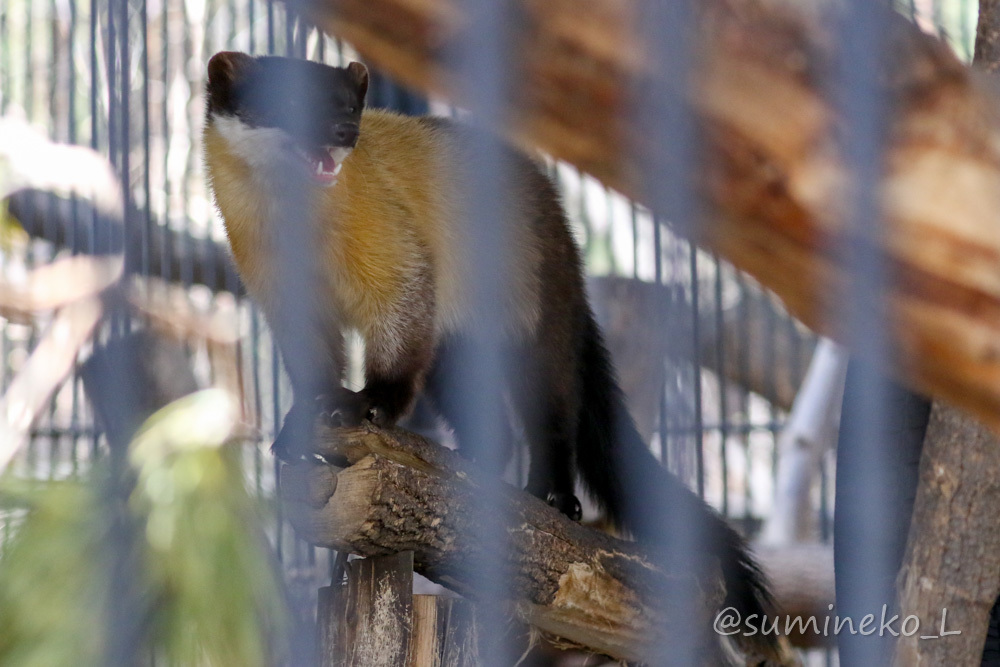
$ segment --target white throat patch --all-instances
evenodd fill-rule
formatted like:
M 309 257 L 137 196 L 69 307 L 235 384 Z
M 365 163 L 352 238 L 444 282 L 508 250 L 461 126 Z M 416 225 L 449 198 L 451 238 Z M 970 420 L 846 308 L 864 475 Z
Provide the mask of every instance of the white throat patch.
M 306 162 L 303 158 L 303 151 L 297 148 L 293 137 L 283 130 L 276 128 L 263 128 L 250 126 L 241 121 L 237 116 L 213 115 L 214 126 L 236 156 L 242 159 L 254 170 L 270 176 L 275 173 L 287 174 L 291 170 L 302 170 L 304 175 L 318 176 L 314 169 L 306 168 Z M 329 154 L 336 163 L 335 173 L 329 173 L 316 184 L 328 187 L 336 184 L 336 177 L 344 160 L 351 152 L 352 148 L 338 147 L 329 149 Z
M 276 159 L 292 147 L 293 141 L 289 134 L 277 128 L 259 128 L 246 125 L 237 116 L 217 115 L 213 117 L 213 122 L 220 135 L 226 140 L 230 150 L 254 168 L 273 168 Z

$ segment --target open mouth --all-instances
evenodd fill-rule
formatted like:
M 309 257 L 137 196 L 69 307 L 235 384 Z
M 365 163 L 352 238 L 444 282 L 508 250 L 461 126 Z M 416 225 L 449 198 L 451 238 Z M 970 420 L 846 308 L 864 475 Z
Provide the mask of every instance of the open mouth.
M 350 149 L 341 147 L 325 146 L 318 148 L 306 149 L 296 145 L 295 152 L 304 162 L 314 182 L 320 185 L 327 187 L 334 185 L 343 165 L 343 161 L 349 153 Z

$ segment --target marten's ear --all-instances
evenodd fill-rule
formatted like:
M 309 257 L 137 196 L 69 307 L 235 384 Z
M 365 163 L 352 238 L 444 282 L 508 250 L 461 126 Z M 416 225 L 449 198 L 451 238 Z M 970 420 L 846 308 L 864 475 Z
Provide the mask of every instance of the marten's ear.
M 234 93 L 234 85 L 245 73 L 254 62 L 254 58 L 246 54 L 238 52 L 219 52 L 212 57 L 208 64 L 208 79 L 207 88 L 208 108 L 210 113 L 227 115 L 235 113 L 237 104 Z
M 208 64 L 209 86 L 227 86 L 235 80 L 247 69 L 254 59 L 245 53 L 224 51 L 215 54 L 210 60 Z
M 359 101 L 363 103 L 367 92 L 369 80 L 369 74 L 365 65 L 359 62 L 352 62 L 347 66 L 347 71 L 359 92 Z

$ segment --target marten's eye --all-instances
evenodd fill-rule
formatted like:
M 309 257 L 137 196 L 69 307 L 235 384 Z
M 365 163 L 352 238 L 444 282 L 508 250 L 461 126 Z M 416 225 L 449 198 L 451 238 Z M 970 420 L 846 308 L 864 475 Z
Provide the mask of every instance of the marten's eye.
M 350 113 L 352 114 L 356 112 L 356 106 L 352 106 L 354 105 L 348 107 L 348 113 Z

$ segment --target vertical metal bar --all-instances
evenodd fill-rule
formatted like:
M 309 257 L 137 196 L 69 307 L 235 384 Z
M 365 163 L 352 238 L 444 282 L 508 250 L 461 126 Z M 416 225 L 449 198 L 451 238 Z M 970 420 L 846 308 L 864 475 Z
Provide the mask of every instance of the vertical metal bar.
M 98 8 L 99 0 L 90 0 L 89 8 L 90 80 L 89 90 L 90 114 L 90 145 L 92 149 L 97 150 L 99 145 L 98 95 L 98 53 L 97 48 Z M 92 222 L 85 249 L 92 252 L 96 246 L 96 239 L 94 231 L 97 226 L 97 207 L 92 207 Z M 98 457 L 100 438 L 99 429 L 94 427 L 90 441 L 90 457 L 92 461 Z M 95 348 L 99 343 L 99 337 L 95 342 Z
M 282 423 L 282 397 L 280 363 L 280 354 L 276 343 L 269 333 L 268 340 L 270 345 L 271 361 L 271 383 L 272 439 L 279 433 Z M 276 50 L 276 20 L 274 4 L 274 0 L 266 0 L 266 21 L 267 53 L 273 55 Z M 281 503 L 276 503 L 276 522 L 275 531 L 276 555 L 279 562 L 285 563 L 284 542 L 285 522 Z M 276 485 L 280 485 L 280 462 L 275 456 L 272 462 Z
M 118 99 L 116 99 L 117 83 L 115 68 L 117 61 L 116 56 L 118 19 L 115 13 L 117 9 L 119 0 L 115 0 L 107 4 L 107 26 L 105 44 L 105 64 L 108 89 L 108 154 L 111 162 L 121 176 L 121 167 L 118 148 L 119 136 L 119 125 Z
M 828 543 L 831 537 L 831 533 L 829 505 L 829 472 L 826 457 L 821 459 L 820 470 L 820 482 L 819 525 L 821 542 Z
M 98 145 L 97 70 L 98 65 L 97 52 L 98 0 L 90 0 L 90 7 L 90 89 L 91 138 L 91 148 L 97 151 Z M 93 226 L 96 227 L 97 222 L 95 217 Z M 92 251 L 94 246 L 92 245 L 87 249 Z
M 276 434 L 281 430 L 282 418 L 280 383 L 280 357 L 277 346 L 272 337 L 270 341 L 271 349 L 271 375 L 272 397 L 271 405 L 272 419 L 272 434 Z M 275 542 L 276 556 L 279 562 L 284 563 L 284 548 L 283 544 L 284 524 L 284 517 L 281 504 L 276 502 L 276 523 Z M 275 456 L 272 462 L 274 476 L 280 497 L 280 461 Z
M 672 380 L 671 375 L 674 364 L 673 360 L 664 359 L 659 362 L 666 364 L 668 369 L 665 379 L 664 386 L 660 388 L 659 423 L 658 433 L 661 464 L 669 469 L 672 465 L 669 443 L 672 413 L 668 408 L 668 388 Z M 654 283 L 659 286 L 664 286 L 664 256 L 665 252 L 663 235 L 664 223 L 657 214 L 653 213 L 651 217 L 653 228 L 654 266 Z
M 698 270 L 698 249 L 692 242 L 689 246 L 689 262 L 691 286 L 691 313 L 692 317 L 691 336 L 691 369 L 693 385 L 694 412 L 693 435 L 695 451 L 696 477 L 696 486 L 699 497 L 704 498 L 705 488 L 704 449 L 704 426 L 702 398 L 700 335 L 701 325 L 699 320 L 700 312 L 700 290 Z
M 640 186 L 643 199 L 657 212 L 669 214 L 674 228 L 682 236 L 694 242 L 698 209 L 692 178 L 696 170 L 697 127 L 683 94 L 692 89 L 693 48 L 690 29 L 693 24 L 693 6 L 689 0 L 647 0 L 640 5 L 639 25 L 646 52 L 656 71 L 651 83 L 635 100 L 634 113 L 638 130 L 635 143 L 630 148 L 642 157 L 645 180 Z M 652 509 L 661 534 L 671 536 L 664 543 L 664 559 L 682 571 L 698 572 L 697 554 L 704 536 L 691 512 L 680 508 L 657 507 Z M 657 654 L 671 655 L 677 665 L 697 664 L 699 647 L 709 639 L 694 620 L 698 616 L 692 599 L 677 600 L 678 641 L 669 646 L 655 646 Z M 693 302 L 697 297 L 696 265 L 691 272 Z M 675 340 L 683 340 L 684 330 L 663 332 Z M 663 279 L 663 270 L 657 270 L 657 283 Z M 692 314 L 697 317 L 697 303 L 692 303 Z M 678 412 L 679 407 L 667 406 L 670 412 Z M 657 240 L 657 254 L 664 250 Z M 695 407 L 697 420 L 701 405 Z M 696 392 L 701 391 L 696 379 Z
M 250 319 L 251 387 L 253 405 L 254 425 L 258 432 L 263 432 L 263 405 L 261 385 L 262 381 L 260 358 L 260 318 L 258 313 L 252 305 L 246 304 L 250 311 Z M 263 497 L 263 487 L 262 483 L 263 471 L 263 457 L 259 446 L 255 446 L 253 460 L 255 489 L 257 497 Z
M 502 388 L 504 363 L 501 335 L 506 330 L 504 309 L 496 307 L 506 299 L 510 243 L 502 198 L 512 183 L 499 141 L 493 135 L 477 134 L 471 149 L 477 157 L 474 167 L 468 170 L 462 181 L 468 194 L 467 203 L 460 211 L 460 225 L 469 231 L 469 246 L 462 249 L 472 270 L 466 278 L 473 312 L 469 344 L 459 351 L 458 372 L 445 379 L 462 399 L 461 413 L 468 416 L 469 431 L 475 434 L 475 442 L 461 443 L 481 465 L 484 484 L 474 509 L 479 542 L 485 546 L 473 564 L 481 602 L 477 607 L 478 621 L 482 626 L 480 653 L 487 665 L 510 665 L 516 661 L 510 646 L 502 642 L 507 617 L 501 602 L 509 597 L 503 573 L 507 542 L 502 526 L 505 507 L 501 500 L 501 483 L 504 427 Z M 507 70 L 510 43 L 510 1 L 466 0 L 463 4 L 469 27 L 448 55 L 456 75 L 457 89 L 476 104 L 474 122 L 486 128 L 504 128 L 508 119 L 510 74 Z
M 150 258 L 151 242 L 156 227 L 152 218 L 150 169 L 151 161 L 150 136 L 149 50 L 148 0 L 139 0 L 139 17 L 141 25 L 141 42 L 142 112 L 143 165 L 142 172 L 144 218 L 141 265 L 141 275 L 150 276 L 151 256 Z M 214 275 L 213 271 L 208 275 Z
M 171 92 L 170 57 L 171 21 L 170 4 L 172 0 L 162 0 L 161 13 L 162 26 L 161 31 L 161 72 L 163 89 L 162 102 L 160 110 L 162 141 L 163 148 L 162 155 L 163 180 L 162 185 L 164 197 L 163 216 L 162 223 L 165 231 L 170 228 L 172 207 L 172 191 L 169 166 L 169 156 L 171 148 L 170 123 L 170 96 Z M 173 249 L 169 243 L 163 243 L 160 250 L 160 277 L 165 280 L 169 273 L 169 268 L 173 255 Z
M 715 364 L 717 369 L 717 377 L 719 392 L 719 406 L 720 467 L 722 484 L 721 511 L 723 516 L 728 518 L 729 513 L 728 468 L 727 450 L 730 431 L 728 397 L 728 382 L 725 372 L 725 327 L 723 303 L 723 286 L 722 265 L 717 256 L 714 260 L 715 272 L 714 288 L 715 292 Z
M 635 280 L 639 278 L 639 232 L 637 206 L 633 201 L 630 205 L 630 222 L 633 242 L 632 245 L 632 255 L 633 269 L 632 276 Z
M 285 34 L 284 55 L 288 57 L 295 57 L 295 34 L 294 30 L 295 24 L 295 17 L 286 12 L 284 12 L 285 22 Z
M 24 108 L 26 117 L 31 121 L 35 120 L 34 117 L 34 82 L 33 49 L 34 42 L 33 37 L 34 28 L 33 13 L 33 4 L 29 2 L 25 6 L 25 23 L 24 82 Z
M 69 143 L 75 145 L 78 139 L 77 124 L 77 78 L 75 62 L 76 48 L 76 37 L 78 18 L 77 0 L 68 0 L 69 20 L 69 25 L 67 37 L 67 84 L 68 88 L 67 97 L 68 102 L 67 125 L 67 139 Z M 75 253 L 79 250 L 79 240 L 76 236 L 76 231 L 79 227 L 79 209 L 77 195 L 74 191 L 71 195 L 71 203 L 72 235 L 67 246 Z M 79 379 L 74 372 L 74 395 L 78 388 Z M 73 414 L 75 418 L 76 413 L 75 408 Z
M 748 301 L 750 297 L 745 278 L 742 273 L 736 272 L 736 282 L 739 293 L 738 318 L 741 328 L 741 335 L 737 338 L 738 376 L 740 380 L 739 395 L 739 411 L 741 415 L 740 439 L 743 447 L 744 469 L 743 518 L 745 522 L 749 522 L 752 497 L 752 488 L 750 481 L 752 470 L 752 461 L 750 449 L 750 435 L 752 427 L 752 419 L 750 413 L 750 393 L 747 389 L 750 372 L 750 358 L 751 352 L 749 342 L 750 338 L 749 331 L 752 316 Z
M 875 366 L 892 356 L 887 335 L 884 295 L 888 277 L 883 253 L 882 219 L 878 196 L 883 168 L 883 150 L 886 139 L 887 103 L 880 87 L 884 66 L 884 37 L 890 29 L 888 5 L 864 0 L 846 0 L 837 22 L 835 43 L 841 46 L 836 56 L 832 95 L 846 130 L 838 139 L 849 196 L 843 199 L 845 239 L 836 250 L 853 285 L 849 294 L 841 294 L 834 315 L 846 323 L 848 340 L 859 361 L 855 419 L 842 430 L 838 456 L 835 543 L 836 584 L 839 613 L 857 620 L 868 614 L 878 616 L 884 605 L 893 606 L 896 568 L 890 535 L 897 529 L 887 521 L 893 494 L 889 487 L 886 418 L 888 384 Z M 840 634 L 842 664 L 886 664 L 891 653 L 891 637 Z
M 77 90 L 76 92 L 77 80 L 75 57 L 76 53 L 76 34 L 78 27 L 78 13 L 77 0 L 68 0 L 69 9 L 68 52 L 68 99 L 67 134 L 70 144 L 77 144 Z M 76 475 L 79 470 L 79 454 L 78 450 L 82 433 L 83 421 L 81 413 L 85 403 L 82 399 L 82 382 L 78 372 L 74 372 L 71 387 L 71 401 L 69 427 L 70 431 L 69 458 L 71 474 Z M 79 210 L 77 196 L 74 192 L 71 196 L 71 209 L 73 237 L 71 238 L 69 246 L 74 253 L 79 250 L 80 239 L 76 237 L 76 231 L 79 227 Z
M 247 8 L 249 38 L 248 51 L 251 54 L 255 54 L 257 48 L 256 41 L 256 0 L 247 0 L 248 3 Z
M 189 12 L 189 3 L 181 2 L 185 24 L 182 28 L 182 59 L 179 64 L 178 69 L 182 74 L 186 74 L 188 65 L 193 57 L 195 48 L 193 42 L 194 37 L 188 29 L 191 19 Z M 189 233 L 184 236 L 184 247 L 176 251 L 180 253 L 182 283 L 186 288 L 192 284 L 194 269 L 192 262 L 193 255 L 191 243 L 193 236 Z M 184 231 L 191 232 L 191 222 L 189 217 L 190 187 L 188 178 L 182 175 L 180 185 L 181 210 L 179 214 L 179 220 Z M 194 163 L 189 151 L 185 157 L 186 173 Z M 188 119 L 184 118 L 183 124 L 188 125 Z
M 50 136 L 57 140 L 66 141 L 65 137 L 62 133 L 64 128 L 59 122 L 61 114 L 65 113 L 65 104 L 60 104 L 59 95 L 67 87 L 64 78 L 64 64 L 60 58 L 60 26 L 63 18 L 57 9 L 56 0 L 50 0 L 48 8 L 50 13 L 49 20 L 49 28 L 50 48 L 48 65 L 48 116 Z
M 267 54 L 274 54 L 276 50 L 275 39 L 275 25 L 274 4 L 274 0 L 266 0 L 267 6 Z
M 0 8 L 0 70 L 6 74 L 0 78 L 0 114 L 5 114 L 11 98 L 13 71 L 11 67 L 11 59 L 10 55 L 11 43 L 9 36 L 9 26 L 11 7 L 11 3 L 4 3 Z
M 121 182 L 122 198 L 122 219 L 125 230 L 138 222 L 132 214 L 134 203 L 131 175 L 131 56 L 129 0 L 115 0 L 119 3 L 120 21 L 118 35 L 119 65 L 118 84 L 120 91 L 120 102 L 118 107 L 120 139 L 119 177 Z M 131 313 L 125 308 L 114 314 L 121 318 L 123 333 L 131 330 Z M 114 87 L 109 94 L 114 98 Z M 115 49 L 113 39 L 111 49 Z
M 765 388 L 772 395 L 776 395 L 777 383 L 776 372 L 778 355 L 777 346 L 776 308 L 774 304 L 774 297 L 766 293 L 764 297 L 766 304 L 766 333 L 764 337 L 767 345 L 765 352 L 765 366 L 768 370 L 765 381 Z M 768 402 L 768 423 L 772 438 L 770 477 L 774 480 L 777 476 L 778 456 L 777 448 L 773 446 L 773 439 L 777 413 L 774 403 Z

